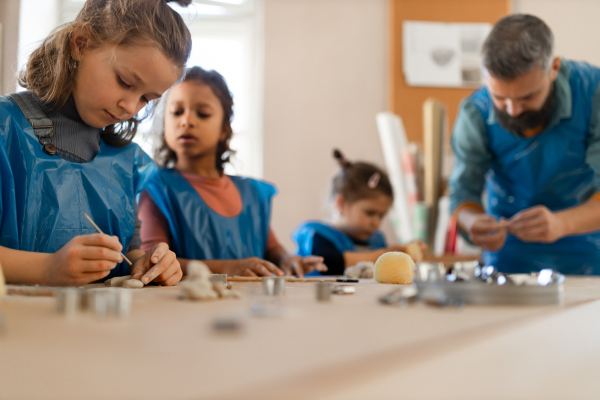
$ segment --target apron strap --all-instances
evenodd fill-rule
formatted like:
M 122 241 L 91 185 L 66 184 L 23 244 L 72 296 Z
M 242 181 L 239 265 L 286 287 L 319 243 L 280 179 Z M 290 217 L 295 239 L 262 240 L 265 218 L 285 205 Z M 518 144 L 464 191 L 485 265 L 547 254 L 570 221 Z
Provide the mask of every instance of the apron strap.
M 66 150 L 57 148 L 53 143 L 53 137 L 54 129 L 53 122 L 47 117 L 29 92 L 23 91 L 24 92 L 13 93 L 9 95 L 17 105 L 30 123 L 39 141 L 44 147 L 44 151 L 50 155 L 54 155 L 58 153 L 59 157 L 71 162 L 82 163 L 88 162 L 88 160 Z

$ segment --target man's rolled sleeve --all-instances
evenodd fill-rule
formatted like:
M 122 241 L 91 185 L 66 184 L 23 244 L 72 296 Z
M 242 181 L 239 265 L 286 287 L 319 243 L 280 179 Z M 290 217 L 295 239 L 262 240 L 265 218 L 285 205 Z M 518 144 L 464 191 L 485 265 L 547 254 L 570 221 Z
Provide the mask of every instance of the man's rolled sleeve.
M 465 203 L 477 205 L 483 209 L 481 202 L 481 198 L 485 180 L 485 176 L 491 166 L 492 155 L 489 149 L 485 124 L 480 112 L 470 99 L 466 99 L 461 104 L 453 130 L 451 143 L 454 154 L 454 166 L 449 180 L 450 194 L 450 205 L 452 214 Z

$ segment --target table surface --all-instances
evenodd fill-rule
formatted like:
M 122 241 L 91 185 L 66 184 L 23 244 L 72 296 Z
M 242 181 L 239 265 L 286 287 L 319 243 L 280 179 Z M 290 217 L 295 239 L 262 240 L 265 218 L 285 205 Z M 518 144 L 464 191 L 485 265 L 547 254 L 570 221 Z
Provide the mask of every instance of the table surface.
M 178 300 L 178 288 L 150 287 L 134 291 L 132 313 L 128 318 L 99 318 L 85 312 L 70 318 L 55 312 L 55 299 L 48 297 L 7 296 L 0 302 L 5 328 L 0 337 L 0 399 L 299 399 L 521 399 L 596 399 L 600 397 L 600 380 L 596 377 L 600 366 L 600 277 L 567 277 L 562 304 L 549 306 L 466 306 L 458 308 L 438 308 L 415 303 L 406 307 L 383 306 L 376 299 L 395 287 L 361 280 L 354 295 L 334 296 L 329 304 L 316 302 L 314 283 L 287 283 L 285 297 L 271 298 L 260 295 L 260 282 L 235 282 L 234 287 L 245 294 L 244 298 L 202 302 Z M 233 318 L 242 321 L 243 331 L 233 334 L 216 333 L 212 328 L 214 320 L 222 318 Z M 250 310 L 256 302 L 277 312 L 271 316 L 258 316 Z

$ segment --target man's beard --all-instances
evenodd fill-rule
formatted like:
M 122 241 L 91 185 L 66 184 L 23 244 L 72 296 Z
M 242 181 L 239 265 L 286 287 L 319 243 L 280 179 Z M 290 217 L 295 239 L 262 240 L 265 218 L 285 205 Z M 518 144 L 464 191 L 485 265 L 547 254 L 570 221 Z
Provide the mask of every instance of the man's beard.
M 553 87 L 541 109 L 537 111 L 525 111 L 516 117 L 512 117 L 505 111 L 499 110 L 494 104 L 494 109 L 498 116 L 499 124 L 505 129 L 516 133 L 522 137 L 526 131 L 535 129 L 546 123 L 553 112 L 556 104 L 556 99 L 555 92 Z

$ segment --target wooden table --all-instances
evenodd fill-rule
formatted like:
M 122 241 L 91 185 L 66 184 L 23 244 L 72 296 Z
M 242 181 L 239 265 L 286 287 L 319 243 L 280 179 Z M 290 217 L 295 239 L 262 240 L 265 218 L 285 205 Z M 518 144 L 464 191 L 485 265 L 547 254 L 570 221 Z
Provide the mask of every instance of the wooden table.
M 273 317 L 256 317 L 251 311 L 252 302 L 274 306 L 259 294 L 260 282 L 237 283 L 233 286 L 246 294 L 245 299 L 208 302 L 190 302 L 177 299 L 178 288 L 149 287 L 134 292 L 132 315 L 128 318 L 97 318 L 88 313 L 70 318 L 57 314 L 53 298 L 43 297 L 9 296 L 0 303 L 0 310 L 6 325 L 4 334 L 0 334 L 0 399 L 345 399 L 596 399 L 600 397 L 600 278 L 567 277 L 563 305 L 538 307 L 488 307 L 436 308 L 418 304 L 403 308 L 380 305 L 376 299 L 394 287 L 361 280 L 354 295 L 334 296 L 330 303 L 316 303 L 313 283 L 288 283 L 286 296 L 280 302 L 281 315 Z M 212 328 L 213 320 L 229 316 L 242 319 L 244 327 L 240 334 L 218 334 Z

